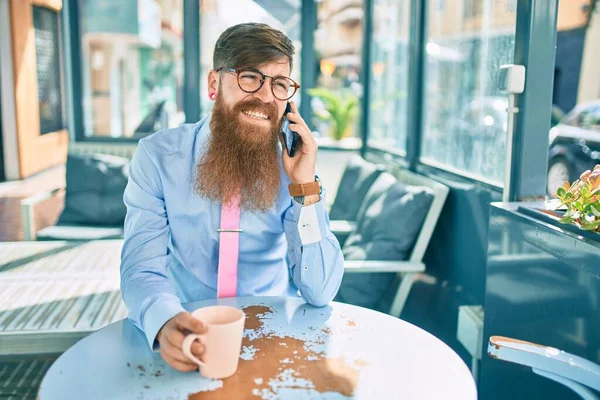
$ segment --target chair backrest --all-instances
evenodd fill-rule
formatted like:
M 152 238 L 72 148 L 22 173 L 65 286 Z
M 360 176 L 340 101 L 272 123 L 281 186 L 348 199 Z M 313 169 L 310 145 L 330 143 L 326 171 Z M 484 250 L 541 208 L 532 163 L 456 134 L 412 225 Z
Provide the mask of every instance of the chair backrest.
M 434 198 L 430 208 L 426 215 L 424 222 L 411 253 L 409 261 L 422 261 L 423 257 L 431 238 L 450 189 L 445 185 L 428 177 L 414 173 L 402 167 L 394 167 L 390 172 L 400 182 L 415 186 L 423 186 L 431 188 L 434 192 Z
M 583 385 L 600 391 L 600 366 L 576 355 L 564 352 L 558 349 L 516 339 L 498 336 L 493 336 L 489 338 L 488 353 L 493 358 L 530 367 L 537 374 L 556 381 L 572 389 L 586 400 L 599 398 L 590 391 Z
M 118 156 L 131 160 L 137 146 L 137 142 L 110 143 L 108 142 L 69 142 L 69 154 L 85 155 L 90 154 L 100 154 Z

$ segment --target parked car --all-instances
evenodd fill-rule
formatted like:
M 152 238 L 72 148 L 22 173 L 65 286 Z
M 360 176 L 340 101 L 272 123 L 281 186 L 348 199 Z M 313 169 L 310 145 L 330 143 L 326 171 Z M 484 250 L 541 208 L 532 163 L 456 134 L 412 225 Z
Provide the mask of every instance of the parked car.
M 600 163 L 600 100 L 582 104 L 577 106 L 562 119 L 560 123 L 550 130 L 549 140 L 550 144 L 547 180 L 547 190 L 549 195 L 554 195 L 557 188 L 563 185 L 565 181 L 572 182 L 579 178 L 580 174 Z

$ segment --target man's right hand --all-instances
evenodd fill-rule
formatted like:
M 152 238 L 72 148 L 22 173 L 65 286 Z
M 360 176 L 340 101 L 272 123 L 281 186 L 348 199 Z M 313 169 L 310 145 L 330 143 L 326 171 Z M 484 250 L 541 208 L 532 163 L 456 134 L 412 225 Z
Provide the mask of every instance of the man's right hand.
M 196 369 L 199 367 L 186 357 L 182 351 L 182 344 L 186 335 L 190 333 L 202 334 L 206 332 L 206 327 L 201 321 L 195 318 L 189 312 L 181 312 L 171 319 L 162 327 L 157 336 L 157 339 L 160 345 L 160 354 L 167 364 L 179 371 L 184 372 L 188 372 Z M 205 350 L 204 346 L 195 340 L 191 349 L 193 354 L 198 358 L 202 356 Z

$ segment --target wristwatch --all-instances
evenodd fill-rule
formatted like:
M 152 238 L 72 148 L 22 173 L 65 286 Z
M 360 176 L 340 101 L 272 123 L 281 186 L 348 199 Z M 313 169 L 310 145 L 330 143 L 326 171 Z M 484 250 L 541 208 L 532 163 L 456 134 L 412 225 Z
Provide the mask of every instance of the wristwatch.
M 294 184 L 290 183 L 288 187 L 290 195 L 298 202 L 301 204 L 304 204 L 304 197 L 318 194 L 320 196 L 322 192 L 322 186 L 319 177 L 315 174 L 315 181 L 305 184 Z

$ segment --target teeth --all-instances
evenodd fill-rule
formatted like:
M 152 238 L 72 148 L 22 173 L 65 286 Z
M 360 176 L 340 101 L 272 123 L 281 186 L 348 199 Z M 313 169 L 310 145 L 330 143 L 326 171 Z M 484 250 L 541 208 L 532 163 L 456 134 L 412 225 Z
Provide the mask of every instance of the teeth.
M 247 111 L 243 111 L 243 113 L 254 118 L 259 119 L 267 120 L 268 118 L 268 116 L 264 114 L 257 112 Z

